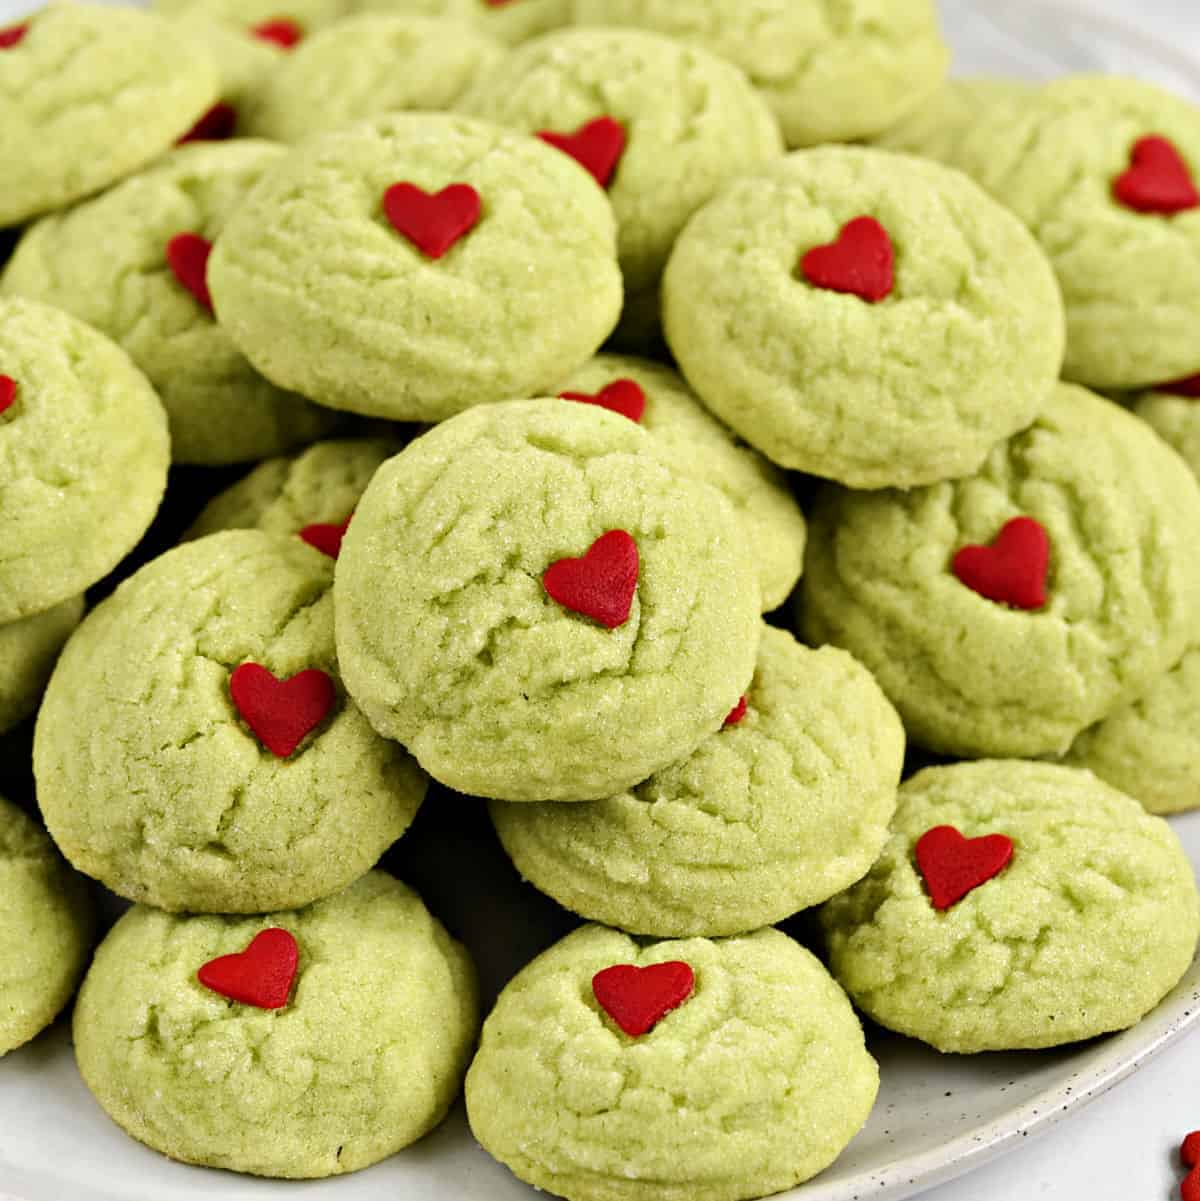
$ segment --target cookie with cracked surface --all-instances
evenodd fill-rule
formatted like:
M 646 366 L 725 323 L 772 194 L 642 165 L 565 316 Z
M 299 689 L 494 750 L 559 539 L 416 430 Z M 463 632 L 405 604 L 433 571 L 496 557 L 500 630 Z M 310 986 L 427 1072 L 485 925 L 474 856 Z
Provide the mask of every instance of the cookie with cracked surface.
M 758 583 L 735 514 L 719 491 L 674 472 L 647 433 L 620 414 L 556 399 L 481 406 L 436 426 L 379 469 L 367 488 L 343 542 L 335 583 L 338 647 L 347 687 L 379 733 L 402 742 L 436 779 L 464 793 L 515 801 L 600 799 L 615 794 L 688 754 L 721 725 L 752 677 L 760 632 Z M 589 575 L 594 599 L 619 601 L 615 615 L 603 604 L 593 616 L 554 585 L 562 573 Z M 616 536 L 633 562 L 596 563 Z
M 1134 700 L 1180 659 L 1200 622 L 1200 569 L 1190 548 L 1200 521 L 1200 488 L 1179 457 L 1143 424 L 1120 407 L 1073 385 L 1060 385 L 1050 405 L 1030 430 L 997 447 L 977 476 L 907 492 L 855 493 L 828 487 L 813 510 L 800 613 L 807 641 L 844 646 L 871 670 L 902 716 L 911 738 L 931 750 L 965 757 L 1062 755 L 1082 731 Z M 1012 521 L 1037 522 L 1048 540 L 1049 561 L 1040 574 L 1045 603 L 1019 606 L 990 598 L 957 575 L 958 556 L 968 547 L 988 547 L 1000 573 L 1023 570 L 994 545 Z
M 177 30 L 161 18 L 132 9 L 83 4 L 51 5 L 28 18 L 23 36 L 0 51 L 0 128 L 5 129 L 0 162 L 5 185 L 0 196 L 0 227 L 14 225 L 72 203 L 132 173 L 170 147 L 218 99 L 218 72 L 204 49 L 180 38 Z
M 764 628 L 756 670 L 740 717 L 737 711 L 691 755 L 621 795 L 585 804 L 512 805 L 494 801 L 490 809 L 501 842 L 524 878 L 582 917 L 634 933 L 664 937 L 719 936 L 760 929 L 827 899 L 864 875 L 886 842 L 904 758 L 904 734 L 898 717 L 868 672 L 841 650 L 804 648 L 783 630 Z
M 147 171 L 66 212 L 45 217 L 26 232 L 0 278 L 0 292 L 58 306 L 105 333 L 126 350 L 158 390 L 168 415 L 175 462 L 214 465 L 256 460 L 304 444 L 332 431 L 338 416 L 274 385 L 256 372 L 213 316 L 205 289 L 204 250 L 220 233 L 232 213 L 265 172 L 286 156 L 282 148 L 259 140 L 182 146 Z M 191 276 L 187 263 L 172 257 L 180 239 L 193 239 L 202 252 Z
M 266 1176 L 312 1179 L 357 1171 L 409 1145 L 439 1123 L 457 1095 L 478 1030 L 476 975 L 465 950 L 449 936 L 413 891 L 381 871 L 373 871 L 342 892 L 298 911 L 272 913 L 263 917 L 173 916 L 139 905 L 120 919 L 99 948 L 80 993 L 74 1016 L 75 1051 L 82 1076 L 105 1112 L 130 1135 L 176 1160 Z M 298 948 L 298 966 L 284 1006 L 274 1010 L 232 1000 L 201 985 L 196 974 L 214 958 L 241 953 L 266 928 L 287 930 Z
M 779 465 L 836 480 L 854 488 L 915 487 L 977 470 L 996 442 L 1028 426 L 1047 403 L 1063 357 L 1062 305 L 1050 266 L 1027 230 L 969 180 L 939 164 L 874 149 L 831 147 L 795 153 L 730 185 L 692 219 L 674 248 L 663 280 L 664 332 L 685 377 L 713 412 Z
M 612 209 L 597 184 L 567 156 L 545 144 L 476 120 L 441 114 L 392 114 L 307 140 L 271 169 L 226 226 L 209 263 L 208 280 L 221 324 L 265 377 L 333 408 L 397 420 L 438 421 L 471 406 L 543 391 L 595 352 L 617 323 L 622 292 Z
M 0 796 L 0 893 L 3 897 L 0 926 L 0 1056 L 25 1043 L 50 1025 L 72 996 L 89 960 L 95 923 L 92 900 L 84 882 L 66 865 L 43 830 L 15 805 Z
M 1077 1041 L 1132 1026 L 1164 997 L 1190 965 L 1200 929 L 1200 904 L 1190 863 L 1170 826 L 1088 772 L 1056 765 L 1009 761 L 985 761 L 926 769 L 903 784 L 891 839 L 865 879 L 821 908 L 832 973 L 864 1012 L 882 1025 L 951 1052 L 1038 1048 Z M 971 841 L 1000 834 L 1012 841 L 1011 859 L 1005 867 L 943 911 L 935 908 L 913 848 L 929 830 L 950 825 Z
M 8 731 L 33 713 L 40 700 L 60 650 L 81 619 L 84 611 L 84 598 L 79 596 L 67 600 L 45 612 L 0 626 L 0 733 Z
M 931 0 L 895 0 L 883 6 L 868 0 L 833 3 L 819 0 L 575 0 L 575 23 L 593 26 L 633 26 L 652 30 L 730 59 L 745 72 L 775 110 L 790 147 L 859 140 L 878 133 L 902 118 L 940 85 L 950 60 Z
M 1200 479 L 1200 377 L 1179 382 L 1179 391 L 1154 390 L 1141 395 L 1133 402 L 1132 411 L 1147 423 L 1182 456 L 1195 475 Z
M 616 336 L 623 344 L 642 345 L 658 331 L 658 286 L 672 246 L 689 218 L 727 182 L 781 156 L 785 147 L 771 110 L 737 67 L 706 51 L 656 34 L 630 29 L 560 31 L 521 46 L 476 82 L 459 103 L 458 110 L 533 134 L 575 135 L 573 152 L 604 184 L 617 218 L 619 255 L 625 283 L 626 307 Z M 592 122 L 608 122 L 609 145 L 598 142 L 591 158 L 580 138 Z
M 97 331 L 57 309 L 24 299 L 0 297 L 0 623 L 7 624 L 44 612 L 81 593 L 104 577 L 134 548 L 150 524 L 165 493 L 170 452 L 166 416 L 156 393 L 125 352 Z
M 486 1150 L 526 1182 L 572 1201 L 725 1201 L 780 1191 L 812 1177 L 835 1159 L 863 1124 L 877 1096 L 878 1071 L 848 1000 L 813 955 L 775 929 L 717 941 L 695 939 L 645 944 L 601 926 L 586 926 L 552 947 L 511 980 L 484 1024 L 480 1047 L 466 1079 L 467 1110 L 473 1133 Z M 629 1036 L 597 997 L 593 977 L 615 965 L 634 965 L 644 973 L 668 962 L 688 965 L 692 991 L 645 1035 Z
M 60 657 L 39 713 L 33 751 L 39 801 L 50 832 L 71 862 L 122 896 L 173 911 L 240 913 L 303 905 L 341 889 L 366 871 L 407 828 L 424 797 L 426 778 L 401 748 L 378 737 L 342 688 L 334 646 L 331 559 L 298 540 L 239 529 L 178 546 L 141 569 L 84 620 Z

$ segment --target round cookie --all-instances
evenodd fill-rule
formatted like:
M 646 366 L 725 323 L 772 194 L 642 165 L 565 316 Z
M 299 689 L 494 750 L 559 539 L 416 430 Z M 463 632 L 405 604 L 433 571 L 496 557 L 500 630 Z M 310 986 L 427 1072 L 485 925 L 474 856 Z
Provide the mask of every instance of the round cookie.
M 168 414 L 175 462 L 216 465 L 259 459 L 316 439 L 336 426 L 336 415 L 280 390 L 256 373 L 214 318 L 204 284 L 204 265 L 174 261 L 181 236 L 210 244 L 263 173 L 286 156 L 281 148 L 264 142 L 239 141 L 183 146 L 150 170 L 65 213 L 45 217 L 24 235 L 0 280 L 0 291 L 61 307 L 108 335 L 126 350 L 158 390 Z
M 431 18 L 370 14 L 339 23 L 301 42 L 259 90 L 246 124 L 254 135 L 289 143 L 383 113 L 410 110 L 440 110 L 450 108 L 478 75 L 501 59 L 501 45 L 467 26 Z
M 0 797 L 0 1032 L 0 1056 L 25 1043 L 50 1025 L 72 996 L 88 962 L 95 924 L 92 903 L 84 882 L 67 867 L 44 832 L 14 804 Z
M 1130 1027 L 1159 1002 L 1190 966 L 1200 930 L 1200 905 L 1190 864 L 1171 827 L 1086 771 L 1039 763 L 986 761 L 927 769 L 903 784 L 891 839 L 868 877 L 824 906 L 821 912 L 833 974 L 865 1013 L 884 1026 L 955 1053 L 1050 1047 Z M 924 836 L 938 827 L 952 827 L 966 840 L 1008 838 L 1012 858 L 994 874 L 1003 848 Z M 960 899 L 938 895 L 958 872 Z
M 882 5 L 872 0 L 850 0 L 833 11 L 826 0 L 576 0 L 574 12 L 576 24 L 643 27 L 722 55 L 743 69 L 773 108 L 792 147 L 857 140 L 878 133 L 903 117 L 938 87 L 946 73 L 950 53 L 941 37 L 932 0 L 894 0 Z
M 784 153 L 779 128 L 769 108 L 740 70 L 718 56 L 655 34 L 629 29 L 559 31 L 521 46 L 480 79 L 458 105 L 461 111 L 530 133 L 576 134 L 598 121 L 616 122 L 621 131 L 608 127 L 608 144 L 601 136 L 594 161 L 585 140 L 573 150 L 605 186 L 617 218 L 619 256 L 624 277 L 627 307 L 617 336 L 624 343 L 645 344 L 658 328 L 658 286 L 672 247 L 690 216 L 734 177 L 756 170 Z
M 63 207 L 121 179 L 169 148 L 218 97 L 217 71 L 204 49 L 180 38 L 177 30 L 160 18 L 128 8 L 82 4 L 54 4 L 9 28 L 14 33 L 0 50 L 0 128 L 4 129 L 0 166 L 5 183 L 0 192 L 0 227 L 18 224 L 47 211 Z
M 8 731 L 35 711 L 62 646 L 78 624 L 84 612 L 84 598 L 79 596 L 67 600 L 45 612 L 0 626 L 0 733 Z
M 411 889 L 375 870 L 343 892 L 304 909 L 259 917 L 173 916 L 138 905 L 120 919 L 98 950 L 74 1011 L 74 1040 L 80 1073 L 104 1110 L 125 1132 L 174 1159 L 258 1175 L 294 1178 L 326 1177 L 359 1170 L 409 1145 L 441 1121 L 458 1092 L 479 1029 L 475 974 L 465 950 L 449 936 Z M 265 929 L 285 930 L 298 950 L 298 969 L 281 1008 L 271 1009 L 229 998 L 201 984 L 197 974 L 214 959 L 240 953 Z
M 557 390 L 590 396 L 603 403 L 607 389 L 629 390 L 625 380 L 635 383 L 645 404 L 638 423 L 653 435 L 661 452 L 678 472 L 710 484 L 725 495 L 741 520 L 759 571 L 763 612 L 777 608 L 790 595 L 802 572 L 806 534 L 806 522 L 785 475 L 714 418 L 677 373 L 666 367 L 635 357 L 600 354 L 572 374 Z
M 0 625 L 40 614 L 79 594 L 109 573 L 135 547 L 153 518 L 165 491 L 170 452 L 166 418 L 157 395 L 126 354 L 101 334 L 57 309 L 22 299 L 0 298 Z
M 677 474 L 656 454 L 654 440 L 626 418 L 591 405 L 537 400 L 476 407 L 421 436 L 375 474 L 355 513 L 338 559 L 335 590 L 338 649 L 347 687 L 378 732 L 403 743 L 434 778 L 464 793 L 513 801 L 601 799 L 618 793 L 690 753 L 722 724 L 753 675 L 760 630 L 758 584 L 736 516 L 717 490 Z
M 524 1181 L 570 1201 L 724 1201 L 775 1193 L 810 1178 L 834 1160 L 867 1119 L 878 1089 L 878 1068 L 865 1047 L 861 1026 L 843 993 L 813 955 L 773 928 L 716 942 L 702 939 L 644 944 L 616 931 L 590 925 L 569 935 L 530 964 L 507 985 L 483 1028 L 481 1044 L 466 1081 L 467 1111 L 473 1133 L 482 1146 Z M 621 964 L 665 974 L 677 1004 L 643 1035 L 629 1034 L 595 995 L 598 987 L 611 1005 L 637 997 L 638 978 L 592 983 L 599 974 Z
M 727 935 L 769 926 L 846 888 L 865 874 L 886 841 L 904 758 L 904 734 L 897 715 L 867 671 L 839 649 L 805 649 L 783 630 L 765 627 L 745 709 L 692 754 L 621 795 L 586 804 L 512 805 L 494 801 L 490 811 L 502 843 L 524 879 L 583 917 L 638 934 L 675 937 Z
M 979 117 L 956 151 L 956 162 L 1030 227 L 1055 268 L 1066 305 L 1068 337 L 1064 375 L 1098 389 L 1140 389 L 1200 371 L 1200 120 L 1200 108 L 1149 84 L 1115 77 L 1081 76 L 1057 81 L 1011 101 L 990 105 Z M 1144 138 L 1166 139 L 1169 164 L 1133 164 Z M 1160 212 L 1142 209 L 1168 200 Z M 1165 183 L 1169 192 L 1154 196 Z
M 221 322 L 254 365 L 270 379 L 330 407 L 397 420 L 437 421 L 478 403 L 537 394 L 593 354 L 615 326 L 622 302 L 612 209 L 593 179 L 569 157 L 547 145 L 479 121 L 441 114 L 392 114 L 307 140 L 269 172 L 227 225 L 209 263 L 208 280 Z
M 1180 381 L 1177 393 L 1163 389 L 1146 393 L 1136 399 L 1133 404 L 1133 412 L 1147 423 L 1170 445 L 1180 454 L 1196 476 L 1200 479 L 1200 376 L 1196 380 Z
M 665 333 L 682 371 L 707 406 L 780 466 L 838 480 L 853 488 L 914 487 L 976 471 L 994 443 L 1028 426 L 1047 401 L 1063 357 L 1062 307 L 1051 269 L 1027 230 L 965 177 L 935 163 L 867 148 L 830 147 L 792 154 L 775 165 L 731 184 L 693 218 L 676 245 L 662 283 Z
M 176 548 L 142 568 L 84 620 L 59 659 L 39 714 L 33 751 L 38 798 L 47 826 L 69 861 L 122 896 L 172 911 L 252 913 L 303 905 L 344 887 L 368 870 L 409 825 L 424 796 L 427 780 L 401 748 L 378 738 L 340 685 L 333 633 L 332 560 L 304 543 L 243 529 L 222 533 Z
M 827 488 L 813 512 L 801 605 L 806 640 L 843 646 L 873 671 L 915 741 L 932 750 L 965 757 L 1062 755 L 1080 732 L 1136 698 L 1180 659 L 1200 623 L 1200 570 L 1190 549 L 1200 522 L 1200 488 L 1181 460 L 1144 425 L 1118 406 L 1074 386 L 1062 385 L 1033 428 L 997 448 L 976 477 L 909 492 L 858 494 Z M 1047 548 L 1033 529 L 1030 520 L 1046 531 Z

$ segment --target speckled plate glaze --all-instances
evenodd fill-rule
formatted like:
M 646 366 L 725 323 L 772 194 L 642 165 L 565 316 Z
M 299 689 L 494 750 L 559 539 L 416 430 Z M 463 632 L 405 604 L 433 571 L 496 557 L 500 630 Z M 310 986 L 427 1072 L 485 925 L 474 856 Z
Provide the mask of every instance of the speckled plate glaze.
M 881 1065 L 882 1091 L 868 1124 L 833 1168 L 785 1196 L 793 1201 L 899 1201 L 970 1170 L 1084 1106 L 1179 1038 L 1200 1017 L 1200 959 L 1172 994 L 1131 1031 L 1059 1051 L 945 1057 L 906 1039 L 876 1033 L 870 1043 Z M 62 1024 L 0 1063 L 0 1201 L 296 1201 L 376 1201 L 383 1196 L 412 1201 L 532 1201 L 535 1195 L 475 1147 L 460 1109 L 431 1137 L 371 1170 L 338 1180 L 301 1185 L 252 1179 L 173 1164 L 124 1136 L 95 1105 L 75 1070 L 66 1025 Z M 1112 70 L 1155 80 L 1200 100 L 1200 64 L 1130 29 L 1073 6 L 1029 0 L 945 0 L 946 29 L 958 52 L 957 71 L 1043 78 L 1080 70 Z M 480 954 L 485 982 L 493 987 L 565 929 L 561 916 L 520 889 L 481 827 L 459 829 L 453 817 L 428 842 L 397 854 L 394 868 L 424 891 L 431 904 Z M 1200 872 L 1200 812 L 1171 820 Z M 472 895 L 438 897 L 428 882 L 449 878 L 451 864 L 456 878 L 473 882 Z M 36 5 L 0 1 L 0 26 Z

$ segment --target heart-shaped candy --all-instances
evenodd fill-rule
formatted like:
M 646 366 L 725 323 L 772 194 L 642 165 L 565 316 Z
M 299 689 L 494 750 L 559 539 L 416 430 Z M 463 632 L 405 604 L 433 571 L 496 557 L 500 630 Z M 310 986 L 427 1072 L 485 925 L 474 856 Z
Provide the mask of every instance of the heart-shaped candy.
M 217 102 L 205 113 L 186 134 L 179 138 L 176 144 L 181 145 L 198 141 L 216 141 L 227 140 L 233 137 L 235 131 L 237 118 L 236 110 L 229 103 Z
M 1019 517 L 1008 521 L 990 546 L 968 545 L 957 552 L 952 563 L 954 573 L 963 584 L 989 600 L 1024 610 L 1040 610 L 1047 602 L 1046 588 L 1050 549 L 1048 534 L 1040 522 L 1028 517 Z
M 253 36 L 261 40 L 273 43 L 284 49 L 291 49 L 303 39 L 304 29 L 297 21 L 286 17 L 277 17 L 263 22 L 253 27 L 250 31 Z
M 887 231 L 875 218 L 864 216 L 850 221 L 841 230 L 835 242 L 813 248 L 804 255 L 801 261 L 801 269 L 806 279 L 816 287 L 854 295 L 874 304 L 890 295 L 894 286 L 894 247 Z
M 1187 1134 L 1180 1148 L 1180 1157 L 1185 1166 L 1189 1168 L 1194 1168 L 1200 1165 L 1200 1129 Z
M 612 530 L 599 537 L 582 557 L 562 559 L 551 565 L 543 576 L 544 588 L 551 598 L 569 610 L 588 616 L 609 629 L 617 628 L 628 620 L 639 577 L 640 562 L 636 542 L 625 530 Z
M 1007 866 L 1013 857 L 1014 845 L 1008 835 L 994 834 L 968 839 L 952 826 L 939 826 L 929 830 L 918 840 L 915 850 L 917 865 L 925 881 L 934 907 L 939 910 L 949 909 L 966 895 L 994 877 Z
M 541 130 L 537 135 L 541 140 L 571 156 L 593 176 L 602 188 L 607 188 L 625 149 L 626 141 L 626 129 L 612 117 L 604 116 L 586 123 L 570 134 Z
M 213 245 L 198 234 L 188 232 L 179 234 L 170 239 L 166 248 L 166 261 L 177 281 L 200 303 L 211 312 L 213 307 L 206 280 L 207 266 Z
M 624 1033 L 634 1038 L 643 1036 L 656 1026 L 668 1013 L 682 1005 L 693 993 L 695 984 L 693 969 L 685 962 L 673 961 L 640 968 L 634 965 L 617 965 L 598 972 L 592 979 L 593 994 L 598 1003 Z
M 1200 399 L 1200 373 L 1188 378 L 1177 380 L 1167 384 L 1161 385 L 1155 390 L 1189 398 Z
M 307 543 L 336 561 L 339 556 L 342 542 L 353 515 L 353 514 L 340 524 L 326 523 L 310 524 L 301 530 L 299 536 Z
M 12 377 L 5 375 L 0 375 L 0 415 L 7 411 L 15 401 L 17 393 L 17 383 Z
M 288 758 L 304 739 L 327 716 L 334 704 L 336 695 L 332 679 L 322 671 L 310 668 L 283 682 L 259 664 L 247 663 L 239 666 L 230 676 L 230 693 L 235 706 L 260 742 L 273 754 L 280 758 Z
M 30 27 L 28 23 L 21 23 L 0 29 L 0 50 L 5 50 L 14 47 L 20 43 L 26 35 Z
M 392 226 L 431 259 L 439 259 L 478 223 L 481 212 L 481 198 L 472 186 L 465 184 L 453 184 L 433 195 L 410 183 L 401 182 L 388 187 L 383 200 L 384 212 Z
M 258 933 L 243 952 L 222 956 L 205 963 L 197 973 L 199 982 L 208 989 L 230 999 L 265 1009 L 279 1009 L 286 1005 L 298 965 L 298 946 L 292 933 L 280 928 L 271 928 Z
M 742 696 L 733 710 L 729 713 L 724 722 L 722 728 L 726 728 L 738 725 L 744 718 L 748 709 L 748 702 L 746 696 Z
M 611 383 L 595 394 L 571 391 L 559 393 L 560 398 L 599 406 L 626 417 L 635 423 L 640 422 L 645 410 L 646 398 L 644 391 L 633 379 L 622 378 Z
M 1152 135 L 1139 139 L 1132 148 L 1129 168 L 1114 181 L 1113 189 L 1116 200 L 1134 211 L 1168 216 L 1200 207 L 1200 198 L 1189 167 L 1172 142 L 1162 136 Z

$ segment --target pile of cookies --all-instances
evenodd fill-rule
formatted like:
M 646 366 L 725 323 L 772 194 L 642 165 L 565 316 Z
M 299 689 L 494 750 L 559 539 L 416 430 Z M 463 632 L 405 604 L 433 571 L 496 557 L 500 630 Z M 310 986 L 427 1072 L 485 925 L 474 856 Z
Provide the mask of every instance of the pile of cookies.
M 852 6 L 836 20 L 818 0 L 157 0 L 158 13 L 60 2 L 0 32 L 0 224 L 15 232 L 0 278 L 0 734 L 31 722 L 39 818 L 0 801 L 0 1051 L 31 1039 L 71 1000 L 79 1071 L 103 1108 L 131 1135 L 178 1160 L 269 1176 L 319 1177 L 357 1170 L 399 1151 L 438 1124 L 462 1089 L 475 1138 L 522 1180 L 574 1201 L 736 1201 L 791 1188 L 830 1165 L 868 1118 L 879 1082 L 858 1014 L 947 1053 L 1055 1046 L 1131 1026 L 1159 1003 L 1191 964 L 1200 931 L 1200 895 L 1167 813 L 1200 805 L 1200 377 L 1200 109 L 1140 82 L 1083 76 L 1036 88 L 1005 81 L 943 81 L 948 59 L 928 0 Z M 484 1020 L 472 961 L 412 890 L 376 867 L 430 792 L 431 806 L 481 798 L 519 875 L 587 923 L 517 973 Z M 95 948 L 95 897 L 78 872 L 134 904 Z M 128 564 L 161 507 L 183 536 Z M 773 926 L 809 911 L 821 958 Z M 909 739 L 933 764 L 902 782 Z

